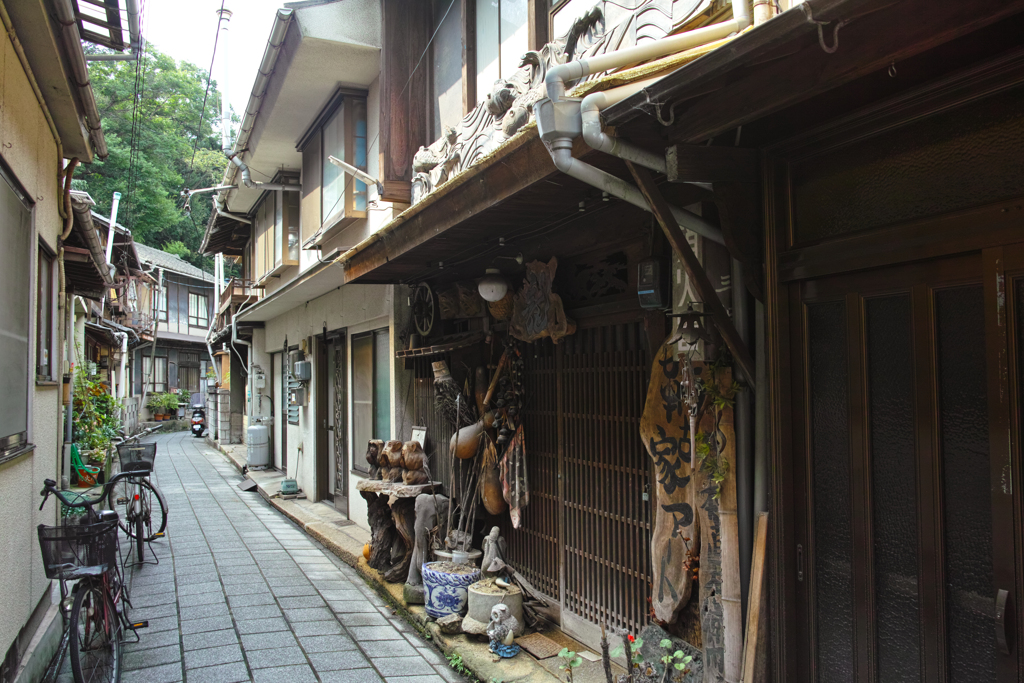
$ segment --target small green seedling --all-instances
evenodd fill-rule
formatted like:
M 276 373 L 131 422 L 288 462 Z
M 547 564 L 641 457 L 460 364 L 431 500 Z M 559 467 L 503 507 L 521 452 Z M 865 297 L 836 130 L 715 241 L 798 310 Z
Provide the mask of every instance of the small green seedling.
M 666 654 L 659 659 L 665 667 L 662 679 L 662 683 L 666 683 L 669 679 L 669 673 L 673 667 L 677 671 L 683 672 L 692 660 L 692 656 L 687 655 L 681 650 L 672 651 L 673 642 L 667 638 L 660 641 L 659 646 L 665 650 Z
M 582 658 L 575 652 L 563 647 L 558 656 L 563 660 L 558 669 L 566 671 L 567 683 L 573 683 L 573 670 L 582 664 Z
M 624 637 L 628 640 L 631 653 L 630 661 L 634 666 L 638 666 L 643 660 L 640 650 L 644 642 L 642 637 L 634 638 L 632 635 Z M 610 653 L 610 657 L 618 657 L 623 655 L 624 651 L 623 646 L 620 646 Z

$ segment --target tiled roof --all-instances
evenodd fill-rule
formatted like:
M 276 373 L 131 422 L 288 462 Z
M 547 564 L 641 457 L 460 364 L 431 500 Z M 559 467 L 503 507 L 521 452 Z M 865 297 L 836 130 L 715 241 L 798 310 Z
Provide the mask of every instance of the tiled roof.
M 158 249 L 136 242 L 135 246 L 140 259 L 143 263 L 154 266 L 193 278 L 210 281 L 214 279 L 213 275 L 194 266 L 174 255 Z

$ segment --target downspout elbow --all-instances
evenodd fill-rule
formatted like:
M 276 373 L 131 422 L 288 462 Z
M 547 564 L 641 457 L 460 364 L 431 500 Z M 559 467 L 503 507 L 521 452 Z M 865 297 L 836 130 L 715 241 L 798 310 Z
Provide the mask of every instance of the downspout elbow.
M 552 102 L 559 102 L 566 92 L 566 82 L 576 80 L 589 74 L 586 60 L 583 59 L 557 65 L 548 70 L 545 77 L 546 92 Z
M 254 183 L 251 179 L 250 175 L 250 171 L 248 167 L 239 157 L 239 153 L 234 153 L 229 156 L 229 160 L 240 170 L 241 178 L 243 185 L 248 188 L 254 187 Z
M 555 166 L 559 171 L 568 175 L 573 175 L 571 172 L 574 161 L 571 149 L 571 140 L 567 140 L 568 145 L 557 147 L 553 146 L 550 153 Z

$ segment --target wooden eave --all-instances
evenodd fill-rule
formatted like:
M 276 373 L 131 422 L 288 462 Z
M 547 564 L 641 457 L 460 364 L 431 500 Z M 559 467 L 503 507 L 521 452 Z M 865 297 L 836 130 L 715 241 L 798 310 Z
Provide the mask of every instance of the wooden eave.
M 922 0 L 811 0 L 758 26 L 603 112 L 604 123 L 627 131 L 630 140 L 651 148 L 679 143 L 702 144 L 721 136 L 714 144 L 733 145 L 737 128 L 742 126 L 741 146 L 757 147 L 804 132 L 806 128 L 936 79 L 949 71 L 1019 45 L 1024 0 L 981 0 L 969 3 L 933 3 Z M 822 27 L 825 43 L 831 47 L 835 22 L 846 22 L 838 31 L 838 48 L 830 55 L 820 46 L 817 25 L 808 20 L 808 11 L 815 21 L 830 22 Z
M 505 145 L 410 208 L 364 242 L 339 257 L 345 271 L 345 283 L 406 284 L 429 279 L 442 282 L 477 277 L 491 264 L 513 271 L 513 262 L 494 258 L 521 255 L 527 260 L 579 252 L 585 245 L 615 241 L 617 234 L 626 236 L 623 226 L 634 224 L 647 213 L 613 198 L 604 199 L 597 189 L 558 172 L 532 124 Z M 619 159 L 594 152 L 579 138 L 574 145 L 574 155 L 628 180 L 630 174 Z M 689 203 L 703 196 L 694 186 L 672 185 L 665 188 L 676 200 Z

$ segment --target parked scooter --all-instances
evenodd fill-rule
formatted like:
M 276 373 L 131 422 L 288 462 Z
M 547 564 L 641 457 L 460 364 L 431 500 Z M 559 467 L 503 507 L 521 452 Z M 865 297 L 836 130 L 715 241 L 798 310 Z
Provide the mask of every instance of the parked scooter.
M 191 432 L 194 437 L 202 437 L 206 429 L 206 422 L 205 407 L 202 401 L 202 393 L 193 394 L 192 400 L 191 425 Z

